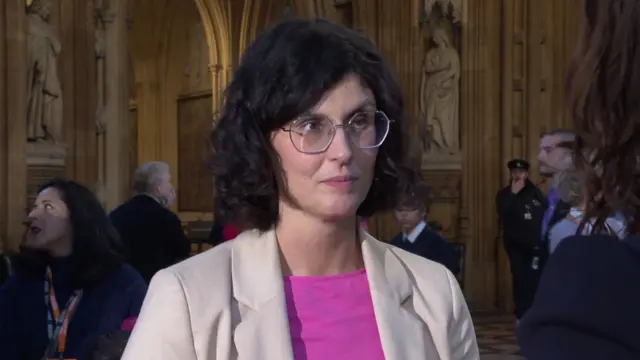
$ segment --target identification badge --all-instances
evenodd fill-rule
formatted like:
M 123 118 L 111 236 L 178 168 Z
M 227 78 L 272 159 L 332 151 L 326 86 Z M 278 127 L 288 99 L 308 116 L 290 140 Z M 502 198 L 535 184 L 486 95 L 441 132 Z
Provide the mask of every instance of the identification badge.
M 532 214 L 528 212 L 524 214 L 524 219 L 527 220 L 531 220 L 532 218 Z

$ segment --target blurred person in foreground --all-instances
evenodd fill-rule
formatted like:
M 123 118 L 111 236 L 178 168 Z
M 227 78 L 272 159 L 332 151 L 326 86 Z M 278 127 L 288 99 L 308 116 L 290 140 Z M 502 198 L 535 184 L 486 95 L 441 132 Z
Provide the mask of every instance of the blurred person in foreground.
M 297 20 L 282 21 L 263 32 L 247 50 L 229 85 L 219 120 L 212 134 L 216 203 L 226 221 L 243 224 L 243 233 L 234 239 L 156 274 L 122 359 L 127 360 L 327 360 L 439 359 L 478 360 L 479 355 L 471 317 L 455 277 L 441 265 L 375 239 L 359 226 L 359 217 L 394 208 L 398 185 L 411 182 L 405 171 L 403 124 L 406 120 L 401 89 L 390 68 L 370 40 L 354 30 L 323 20 Z
M 640 360 L 640 343 L 638 339 L 640 319 L 640 192 L 640 41 L 640 0 L 585 0 L 583 13 L 585 17 L 576 52 L 570 66 L 567 88 L 567 96 L 575 128 L 578 135 L 575 160 L 576 167 L 584 177 L 585 219 L 596 219 L 592 225 L 595 232 L 603 232 L 605 220 L 616 212 L 626 221 L 628 236 L 622 239 L 607 235 L 578 235 L 564 239 L 549 259 L 533 305 L 522 321 L 518 330 L 519 342 L 524 356 L 529 360 Z

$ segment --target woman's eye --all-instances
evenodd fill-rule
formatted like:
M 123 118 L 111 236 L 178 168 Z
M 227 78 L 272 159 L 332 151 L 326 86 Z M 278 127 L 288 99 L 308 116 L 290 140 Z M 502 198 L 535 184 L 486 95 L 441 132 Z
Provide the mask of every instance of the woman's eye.
M 352 119 L 350 123 L 353 128 L 357 129 L 361 129 L 366 128 L 369 126 L 373 124 L 373 116 L 368 114 L 358 114 Z
M 302 134 L 307 133 L 321 131 L 323 130 L 325 125 L 325 121 L 318 119 L 305 119 L 296 124 L 295 128 L 297 132 Z

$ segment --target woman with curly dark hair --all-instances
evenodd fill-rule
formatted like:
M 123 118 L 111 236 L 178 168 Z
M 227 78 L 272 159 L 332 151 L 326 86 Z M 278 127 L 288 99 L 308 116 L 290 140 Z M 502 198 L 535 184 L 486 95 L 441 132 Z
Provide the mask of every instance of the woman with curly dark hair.
M 640 212 L 640 0 L 585 0 L 585 19 L 578 47 L 571 65 L 568 82 L 568 98 L 577 134 L 576 165 L 583 178 L 585 202 L 583 226 L 589 225 L 595 233 L 606 233 L 606 220 L 613 215 L 624 217 L 628 236 L 622 238 L 604 235 L 575 236 L 564 239 L 550 258 L 543 275 L 534 304 L 521 323 L 519 330 L 519 341 L 527 360 L 569 360 L 640 359 L 640 344 L 638 326 L 640 320 Z
M 399 183 L 409 187 L 415 174 L 404 167 L 402 126 L 405 120 L 401 90 L 389 67 L 370 41 L 354 30 L 323 20 L 293 20 L 280 23 L 267 30 L 248 48 L 226 92 L 226 97 L 212 138 L 217 210 L 225 221 L 242 224 L 245 231 L 233 240 L 155 275 L 123 358 L 127 360 L 214 360 L 436 359 L 479 360 L 472 322 L 462 294 L 453 275 L 442 266 L 375 239 L 359 226 L 359 217 L 394 208 Z
M 0 290 L 0 358 L 10 360 L 37 360 L 51 358 L 82 359 L 96 344 L 100 336 L 118 330 L 126 319 L 137 316 L 146 292 L 146 284 L 134 269 L 123 263 L 118 235 L 97 198 L 89 189 L 73 181 L 57 179 L 42 185 L 26 221 L 27 229 L 21 249 L 15 259 L 16 273 Z

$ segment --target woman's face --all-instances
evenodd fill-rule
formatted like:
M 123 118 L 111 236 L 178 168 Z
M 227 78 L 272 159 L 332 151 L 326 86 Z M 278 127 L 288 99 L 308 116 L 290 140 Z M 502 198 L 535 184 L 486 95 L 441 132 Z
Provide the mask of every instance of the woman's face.
M 25 246 L 32 248 L 56 252 L 63 248 L 69 248 L 71 240 L 71 227 L 68 207 L 62 199 L 59 191 L 55 188 L 49 187 L 38 194 L 31 211 L 28 216 L 28 220 L 27 224 L 28 228 Z
M 336 221 L 349 216 L 354 216 L 359 206 L 365 198 L 371 186 L 377 153 L 377 148 L 369 149 L 361 149 L 355 146 L 345 132 L 345 128 L 338 127 L 333 140 L 324 152 L 309 154 L 299 152 L 292 143 L 289 131 L 276 130 L 272 136 L 272 143 L 279 156 L 289 194 L 304 213 L 327 221 Z M 326 94 L 324 98 L 304 116 L 306 117 L 328 118 L 335 125 L 346 125 L 355 113 L 376 111 L 375 97 L 369 89 L 364 87 L 359 77 L 355 75 L 349 75 Z M 284 201 L 284 206 L 291 206 Z

